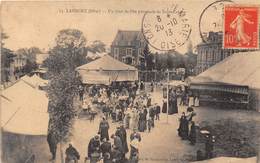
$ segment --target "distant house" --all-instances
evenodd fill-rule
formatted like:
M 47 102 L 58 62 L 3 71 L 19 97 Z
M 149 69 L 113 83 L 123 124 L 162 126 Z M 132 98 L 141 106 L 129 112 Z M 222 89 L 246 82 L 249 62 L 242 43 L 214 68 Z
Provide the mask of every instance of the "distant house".
M 143 51 L 144 51 L 145 46 L 147 46 L 147 43 L 144 38 L 141 32 L 142 31 L 129 31 L 119 30 L 117 33 L 115 38 L 112 43 L 111 48 L 111 56 L 118 60 L 119 60 L 127 64 L 140 68 L 145 63 Z

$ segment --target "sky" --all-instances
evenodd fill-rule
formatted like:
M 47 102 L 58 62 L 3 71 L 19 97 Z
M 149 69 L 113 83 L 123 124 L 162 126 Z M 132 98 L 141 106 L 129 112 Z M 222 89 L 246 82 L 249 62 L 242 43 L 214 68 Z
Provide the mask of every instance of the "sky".
M 203 10 L 214 1 L 210 0 L 177 0 L 173 1 L 167 0 L 106 0 L 86 1 L 68 1 L 64 2 L 58 1 L 48 1 L 44 2 L 40 1 L 14 2 L 2 2 L 1 17 L 1 23 L 3 31 L 10 37 L 5 41 L 5 47 L 14 51 L 20 48 L 28 48 L 34 46 L 47 50 L 55 45 L 55 38 L 58 32 L 63 29 L 72 28 L 81 30 L 87 39 L 87 44 L 89 44 L 95 40 L 102 40 L 109 48 L 118 30 L 141 30 L 142 20 L 144 13 L 115 13 L 115 10 L 161 10 L 174 3 L 183 8 L 187 11 L 187 17 L 192 28 L 190 39 L 194 46 L 202 41 L 199 34 L 199 18 Z M 209 9 L 206 16 L 202 19 L 205 23 L 203 30 L 208 28 L 207 22 L 216 19 L 214 12 Z M 237 3 L 255 4 L 260 2 L 256 0 L 238 0 Z M 71 9 L 81 9 L 85 12 L 77 13 L 65 12 Z M 176 50 L 184 53 L 187 48 L 187 43 Z M 93 10 L 98 11 L 98 13 L 92 13 Z M 114 11 L 112 13 L 108 11 Z

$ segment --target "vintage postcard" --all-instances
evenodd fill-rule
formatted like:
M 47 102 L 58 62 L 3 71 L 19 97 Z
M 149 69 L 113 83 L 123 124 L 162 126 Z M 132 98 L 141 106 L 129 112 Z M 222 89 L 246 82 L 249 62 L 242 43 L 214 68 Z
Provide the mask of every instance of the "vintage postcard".
M 206 163 L 260 163 L 260 54 L 259 43 L 260 0 L 95 0 L 85 1 L 2 1 L 1 6 L 1 108 L 1 163 L 8 163 Z

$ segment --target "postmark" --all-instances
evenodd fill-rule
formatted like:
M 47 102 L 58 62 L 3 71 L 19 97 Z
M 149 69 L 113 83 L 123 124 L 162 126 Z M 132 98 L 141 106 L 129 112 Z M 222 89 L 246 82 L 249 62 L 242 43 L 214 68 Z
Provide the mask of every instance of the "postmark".
M 162 9 L 160 13 L 148 13 L 144 14 L 142 22 L 142 32 L 146 40 L 150 45 L 151 46 L 157 50 L 165 51 L 174 50 L 175 50 L 185 44 L 188 39 L 189 39 L 191 32 L 191 26 L 187 17 L 187 11 L 183 8 L 176 4 L 174 4 L 169 7 L 165 9 Z
M 208 43 L 208 40 L 207 40 L 209 32 L 223 32 L 223 28 L 224 12 L 224 7 L 225 5 L 234 4 L 234 2 L 230 0 L 218 0 L 208 5 L 202 12 L 199 19 L 199 28 L 200 36 L 203 42 Z
M 258 24 L 259 26 L 258 17 L 258 7 L 256 6 L 233 5 L 226 5 L 224 9 L 224 27 L 223 44 L 223 48 L 233 48 L 240 49 L 238 48 L 249 49 L 257 49 L 259 45 L 259 29 Z

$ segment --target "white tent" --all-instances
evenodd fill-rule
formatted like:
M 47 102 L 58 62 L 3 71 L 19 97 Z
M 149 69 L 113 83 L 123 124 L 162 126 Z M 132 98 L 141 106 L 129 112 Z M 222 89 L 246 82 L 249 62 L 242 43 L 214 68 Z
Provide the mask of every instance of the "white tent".
M 31 77 L 26 75 L 21 78 L 21 80 L 25 81 L 26 82 L 36 88 L 38 88 L 40 86 L 47 86 L 48 82 L 48 80 L 45 80 L 41 78 L 35 74 L 32 76 Z
M 192 79 L 191 83 L 197 84 L 204 83 L 222 83 L 243 86 L 248 86 L 250 90 L 250 94 L 249 97 L 251 108 L 255 109 L 260 111 L 260 51 L 253 51 L 249 52 L 243 52 L 235 54 L 227 58 L 213 66 L 204 72 L 203 72 L 194 78 Z
M 134 67 L 121 62 L 115 59 L 108 55 L 105 55 L 100 58 L 87 64 L 81 66 L 76 69 L 78 71 L 82 78 L 83 83 L 88 84 L 109 84 L 114 81 L 134 81 L 138 80 L 138 70 Z
M 1 100 L 1 126 L 3 130 L 9 132 L 18 134 L 29 135 L 47 135 L 49 116 L 47 112 L 48 106 L 48 99 L 45 92 L 40 90 L 36 89 L 24 81 L 20 80 L 10 87 L 2 91 Z
M 197 82 L 195 83 L 204 82 L 217 82 L 231 84 L 242 85 L 246 85 L 252 88 L 260 89 L 260 51 L 255 51 L 253 52 L 245 52 L 234 54 L 231 56 L 213 66 L 192 79 L 192 82 Z

